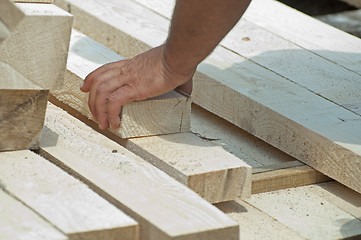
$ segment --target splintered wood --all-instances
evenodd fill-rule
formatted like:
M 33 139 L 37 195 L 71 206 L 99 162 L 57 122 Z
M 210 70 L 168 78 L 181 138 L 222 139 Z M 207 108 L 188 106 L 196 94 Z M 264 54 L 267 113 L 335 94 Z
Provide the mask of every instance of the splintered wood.
M 114 131 L 120 137 L 125 138 L 172 133 L 183 132 L 189 131 L 190 123 L 190 99 L 174 91 L 159 96 L 142 101 L 134 102 L 123 106 L 121 114 L 121 123 L 120 128 Z M 88 74 L 97 68 L 107 63 L 124 59 L 122 57 L 77 31 L 73 30 L 71 38 L 67 69 L 64 88 L 58 90 L 52 91 L 52 94 L 61 102 L 69 105 L 88 118 L 92 119 L 88 106 L 88 95 L 79 90 L 79 86 Z

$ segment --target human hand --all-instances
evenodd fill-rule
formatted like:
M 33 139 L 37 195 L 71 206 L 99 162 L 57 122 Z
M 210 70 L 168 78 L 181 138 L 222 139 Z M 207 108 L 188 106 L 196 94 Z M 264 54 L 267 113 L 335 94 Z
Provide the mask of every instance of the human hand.
M 89 92 L 89 97 L 88 104 L 94 119 L 98 122 L 100 129 L 105 129 L 109 127 L 116 130 L 120 125 L 120 114 L 122 106 L 133 101 L 143 100 L 152 97 L 157 96 L 172 90 L 179 86 L 184 84 L 183 91 L 190 93 L 191 89 L 191 79 L 196 69 L 190 74 L 185 75 L 179 74 L 172 70 L 168 65 L 165 59 L 164 52 L 164 46 L 157 47 L 138 55 L 131 59 L 106 64 L 92 72 L 86 77 L 83 85 L 80 89 L 84 92 Z

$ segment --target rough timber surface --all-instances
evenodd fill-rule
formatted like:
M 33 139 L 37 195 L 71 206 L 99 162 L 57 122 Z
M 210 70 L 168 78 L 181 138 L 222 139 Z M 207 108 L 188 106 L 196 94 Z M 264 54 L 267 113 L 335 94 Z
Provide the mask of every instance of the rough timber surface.
M 24 90 L 4 89 L 0 89 L 0 151 L 9 150 L 31 149 L 35 149 L 39 147 L 39 141 L 44 119 L 49 91 L 45 90 Z
M 240 234 L 241 239 L 323 239 L 327 240 L 336 239 L 359 239 L 361 236 L 360 220 L 359 216 L 360 210 L 361 195 L 347 188 L 336 182 L 328 182 L 330 183 L 315 184 L 303 187 L 299 187 L 259 194 L 253 194 L 251 199 L 244 201 L 232 201 L 216 204 L 216 206 L 241 225 Z
M 228 120 L 251 133 L 329 176 L 356 190 L 361 192 L 360 166 L 361 150 L 360 144 L 361 130 L 358 126 L 361 118 L 357 113 L 352 112 L 320 95 L 300 84 L 295 84 L 295 80 L 286 78 L 279 74 L 261 66 L 231 51 L 218 47 L 198 68 L 201 73 L 196 73 L 194 84 L 193 101 L 205 108 Z M 151 47 L 161 44 L 167 36 L 168 21 L 152 11 L 140 5 L 130 1 L 123 1 L 119 2 L 107 1 L 106 5 L 98 6 L 96 2 L 88 4 L 78 0 L 73 0 L 71 6 L 76 5 L 79 11 L 75 16 L 86 15 L 93 21 L 93 25 L 106 23 L 116 29 L 119 35 L 133 37 L 135 42 L 142 42 Z M 346 73 L 352 76 L 351 81 L 338 81 L 338 88 L 351 92 L 346 98 L 353 101 L 361 91 L 355 91 L 359 75 L 354 72 L 350 71 Z M 328 60 L 317 55 L 311 56 L 320 60 L 319 64 L 321 71 L 326 66 L 332 66 L 344 73 L 347 69 L 338 67 Z M 136 16 L 142 16 L 141 20 L 134 22 L 128 21 Z M 331 91 L 327 97 L 337 96 L 337 92 Z M 314 87 L 321 89 L 318 80 Z M 152 29 L 152 34 L 147 34 L 148 29 Z M 103 11 L 107 11 L 108 15 L 101 15 Z M 127 47 L 123 46 L 117 51 L 121 51 Z M 122 20 L 124 24 L 115 24 Z M 234 101 L 242 104 L 233 105 Z M 257 31 L 265 31 L 256 27 Z M 103 31 L 103 35 L 107 35 L 107 31 Z M 79 22 L 77 27 L 82 28 Z M 241 24 L 247 22 L 241 20 Z
M 189 131 L 190 121 L 190 99 L 174 91 L 159 96 L 142 101 L 133 102 L 122 107 L 120 128 L 114 131 L 118 135 L 123 138 L 165 134 Z M 109 49 L 77 31 L 73 30 L 72 32 L 68 57 L 67 70 L 65 77 L 65 83 L 63 88 L 51 92 L 57 99 L 69 105 L 90 119 L 92 119 L 88 106 L 88 95 L 79 90 L 79 86 L 90 72 L 107 63 L 122 60 L 123 58 Z
M 63 81 L 65 70 L 72 20 L 72 16 L 66 12 L 52 4 L 17 3 L 16 5 L 25 15 L 24 19 L 19 23 L 10 36 L 0 43 L 0 62 L 4 62 L 35 84 L 45 89 L 54 89 L 60 87 Z
M 18 151 L 0 153 L 0 181 L 4 189 L 13 195 L 31 209 L 48 221 L 71 240 L 84 239 L 94 240 L 97 239 L 123 239 L 134 240 L 138 239 L 137 223 L 114 206 L 89 189 L 85 184 L 74 178 L 43 158 L 28 150 Z
M 4 240 L 11 239 L 43 240 L 55 239 L 58 240 L 67 240 L 68 238 L 49 223 L 43 219 L 34 212 L 29 208 L 12 196 L 0 189 L 0 239 Z
M 140 227 L 140 239 L 238 239 L 238 225 L 209 203 L 172 178 L 104 136 L 94 131 L 83 123 L 53 105 L 49 105 L 44 129 L 41 142 L 42 154 L 58 164 L 87 183 L 101 195 L 131 216 L 137 221 Z

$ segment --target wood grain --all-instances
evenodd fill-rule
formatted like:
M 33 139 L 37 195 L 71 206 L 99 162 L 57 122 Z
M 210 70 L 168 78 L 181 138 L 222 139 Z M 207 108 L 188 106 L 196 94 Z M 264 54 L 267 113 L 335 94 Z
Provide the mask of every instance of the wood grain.
M 9 150 L 31 149 L 35 149 L 39 147 L 39 141 L 47 105 L 48 94 L 48 90 L 22 90 L 0 89 L 0 151 Z
M 341 239 L 351 237 L 359 238 L 361 234 L 361 221 L 353 216 L 348 212 L 341 209 L 332 203 L 326 195 L 322 196 L 311 190 L 316 186 L 313 185 L 303 187 L 293 188 L 266 193 L 256 194 L 252 195 L 252 198 L 246 202 L 270 216 L 277 221 L 306 239 Z M 333 193 L 328 193 L 329 197 Z
M 190 121 L 190 99 L 174 91 L 159 96 L 142 101 L 134 102 L 126 105 L 122 108 L 120 128 L 114 131 L 117 135 L 123 138 L 146 136 L 182 132 L 189 131 Z M 70 47 L 65 78 L 65 83 L 62 89 L 52 91 L 52 94 L 59 100 L 69 105 L 92 120 L 92 117 L 88 105 L 88 95 L 79 90 L 79 86 L 88 74 L 102 65 L 110 62 L 122 60 L 122 57 L 107 48 L 75 30 L 74 29 L 71 38 Z
M 0 159 L 1 163 L 0 170 L 0 181 L 4 189 L 15 196 L 67 236 L 69 240 L 74 239 L 125 239 L 134 240 L 138 239 L 137 223 L 132 219 L 95 193 L 89 189 L 86 185 L 70 176 L 62 170 L 31 151 L 26 150 L 24 151 L 4 152 L 0 154 Z
M 4 62 L 20 73 L 35 84 L 45 89 L 54 89 L 58 88 L 62 85 L 64 76 L 70 35 L 72 20 L 72 15 L 51 4 L 16 3 L 16 7 L 20 9 L 25 15 L 25 17 L 8 38 L 1 42 L 0 47 L 0 62 Z
M 193 192 L 164 173 L 104 136 L 94 131 L 86 125 L 55 106 L 49 105 L 41 143 L 43 151 L 49 155 L 51 160 L 79 177 L 100 194 L 135 219 L 140 224 L 140 239 L 198 239 L 202 240 L 209 239 L 238 239 L 238 226 L 224 214 Z
M 40 240 L 48 240 L 50 239 L 65 240 L 69 239 L 67 237 L 38 215 L 15 198 L 6 193 L 0 188 L 0 239 L 17 239 Z
M 357 191 L 361 192 L 360 166 L 361 152 L 361 129 L 359 125 L 361 117 L 313 92 L 289 79 L 283 77 L 230 51 L 218 46 L 213 52 L 199 67 L 194 79 L 193 102 L 231 122 L 321 172 L 339 181 Z M 71 6 L 72 13 L 79 17 L 86 16 L 94 25 L 102 23 L 110 27 L 116 32 L 121 40 L 132 36 L 134 40 L 116 51 L 135 50 L 133 43 L 142 42 L 150 47 L 156 46 L 162 43 L 167 36 L 169 21 L 143 6 L 127 0 L 119 2 L 108 0 L 106 5 L 101 6 L 95 2 L 87 3 L 81 0 L 67 1 Z M 331 62 L 320 57 L 319 67 L 325 71 L 323 64 L 333 66 Z M 352 97 L 358 96 L 359 92 L 346 88 L 343 90 L 355 93 Z M 88 31 L 87 27 L 78 22 L 78 27 Z M 338 82 L 345 87 L 348 83 Z M 107 34 L 107 30 L 103 32 L 103 37 Z M 357 73 L 350 72 L 354 77 Z M 120 26 L 117 22 L 124 22 Z M 131 22 L 130 19 L 139 19 Z M 143 50 L 139 48 L 137 52 Z M 354 86 L 354 82 L 349 86 Z

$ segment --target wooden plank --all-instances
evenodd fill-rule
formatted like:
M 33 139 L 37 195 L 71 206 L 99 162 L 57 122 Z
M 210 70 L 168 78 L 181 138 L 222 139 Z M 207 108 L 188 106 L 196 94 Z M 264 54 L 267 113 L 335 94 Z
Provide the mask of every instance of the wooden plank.
M 49 223 L 39 216 L 34 212 L 13 197 L 4 192 L 3 189 L 0 189 L 0 239 L 18 239 L 41 240 L 47 240 L 51 239 L 64 240 L 69 239 Z
M 134 240 L 138 239 L 138 230 L 136 222 L 88 188 L 85 184 L 75 179 L 57 167 L 31 151 L 26 150 L 22 151 L 6 152 L 0 153 L 0 159 L 1 163 L 0 170 L 1 174 L 0 179 L 3 187 L 40 215 L 63 233 L 70 239 L 130 239 Z
M 360 41 L 358 38 L 334 28 L 285 5 L 277 1 L 271 0 L 254 0 L 245 14 L 243 18 L 286 39 L 291 41 L 296 44 L 330 60 L 346 68 L 361 74 L 361 67 L 359 62 L 361 51 Z
M 296 187 L 329 181 L 331 180 L 330 178 L 312 168 L 308 166 L 304 165 L 305 166 L 290 167 L 292 168 L 281 169 L 265 172 L 257 173 L 252 175 L 252 194 L 254 194 L 273 191 L 283 189 Z
M 31 149 L 35 149 L 39 147 L 39 141 L 44 119 L 48 96 L 48 90 L 24 90 L 0 89 L 0 151 L 8 150 Z
M 135 133 L 137 137 L 145 134 L 149 123 L 135 121 L 138 117 L 147 121 L 153 117 L 148 113 L 146 119 L 143 115 L 131 114 L 142 102 L 127 104 L 122 111 L 122 124 L 120 130 L 111 131 L 117 135 L 112 138 L 143 158 L 155 165 L 211 202 L 228 201 L 239 197 L 244 198 L 250 197 L 251 190 L 251 168 L 242 161 L 213 144 L 205 141 L 191 133 L 175 134 L 164 136 L 156 136 L 144 138 L 136 138 L 125 141 L 118 137 L 127 137 L 135 135 L 134 129 L 146 129 Z M 68 62 L 68 71 L 66 77 L 65 89 L 53 92 L 57 99 L 50 98 L 51 101 L 57 104 L 62 103 L 61 107 L 66 109 L 70 107 L 86 117 L 92 118 L 87 104 L 87 95 L 78 90 L 79 81 L 83 79 L 90 68 L 95 69 L 101 64 L 111 60 L 117 60 L 121 57 L 103 46 L 96 43 L 78 32 L 73 31 Z M 190 100 L 173 91 L 179 98 L 170 98 L 165 95 L 158 97 L 159 101 L 146 103 L 153 100 L 144 101 L 142 113 L 151 110 L 159 113 L 154 116 L 154 122 L 160 122 L 159 129 L 152 128 L 152 134 L 170 133 L 170 131 L 165 132 L 162 125 L 169 124 L 168 129 L 173 128 L 173 132 L 180 131 L 179 124 L 189 126 Z M 170 122 L 176 119 L 180 120 L 173 127 Z M 206 147 L 208 152 L 203 152 Z M 162 124 L 165 120 L 167 123 Z
M 254 194 L 250 200 L 247 200 L 248 203 L 265 213 L 295 232 L 307 239 L 336 239 L 361 236 L 361 221 L 353 216 L 349 213 L 339 208 L 331 202 L 310 190 L 313 186 L 311 186 L 292 188 L 285 190 L 281 190 L 268 193 Z
M 243 201 L 238 200 L 236 201 L 231 201 L 219 203 L 214 205 L 221 210 L 234 220 L 240 225 L 240 240 L 247 239 L 274 239 L 283 240 L 306 239 L 290 229 L 265 213 L 247 203 Z
M 41 87 L 47 89 L 55 89 L 62 85 L 64 76 L 72 21 L 72 15 L 51 4 L 16 3 L 16 7 L 20 9 L 25 15 L 25 17 L 8 38 L 1 42 L 0 47 L 0 61 L 9 65 L 28 79 Z
M 361 178 L 359 174 L 361 167 L 359 163 L 361 156 L 361 129 L 359 128 L 360 116 L 337 105 L 281 76 L 219 46 L 198 68 L 199 72 L 195 76 L 193 101 L 212 112 L 224 118 L 294 157 L 355 190 L 361 192 Z M 118 51 L 125 49 L 131 51 L 136 44 L 141 41 L 149 46 L 155 46 L 160 44 L 166 39 L 169 22 L 154 12 L 130 1 L 113 2 L 109 0 L 102 6 L 94 2 L 78 0 L 71 0 L 71 11 L 77 17 L 82 16 L 90 21 L 92 26 L 103 26 L 103 37 L 107 35 L 110 28 L 120 36 L 126 37 L 133 36 L 134 42 L 129 48 L 125 44 Z M 79 21 L 75 26 L 87 30 Z M 128 21 L 136 17 L 139 21 L 130 21 Z M 126 9 L 125 13 L 121 9 Z
M 11 31 L 23 20 L 24 16 L 25 16 L 23 12 L 17 8 L 14 4 L 7 0 L 1 0 L 0 3 L 0 43 L 11 34 Z
M 41 142 L 44 153 L 53 161 L 73 174 L 78 176 L 101 195 L 135 219 L 140 224 L 140 239 L 227 239 L 238 239 L 238 225 L 213 206 L 193 192 L 164 173 L 101 134 L 94 131 L 86 125 L 55 106 L 49 105 Z
M 355 58 L 352 54 L 361 53 L 361 40 L 353 39 L 349 41 L 356 45 L 358 49 L 356 52 L 352 52 L 342 63 L 342 67 L 333 62 L 333 58 L 329 61 L 325 61 L 325 56 L 308 51 L 288 40 L 287 36 L 281 37 L 251 22 L 241 19 L 240 21 L 221 43 L 221 45 L 236 52 L 241 55 L 283 76 L 293 82 L 314 92 L 359 114 L 361 110 L 361 75 L 344 68 L 349 64 L 354 64 L 355 61 L 359 62 L 360 56 Z M 166 17 L 170 17 L 172 12 L 174 0 L 164 1 L 170 3 L 166 4 L 162 0 L 156 1 L 134 0 L 143 4 L 153 10 L 158 11 Z M 264 20 L 266 14 L 260 15 L 258 8 L 254 11 Z M 268 13 L 268 9 L 261 3 L 259 7 Z M 343 32 L 339 31 L 339 35 L 344 36 Z M 283 12 L 288 11 L 284 7 Z M 248 39 L 240 42 L 241 39 Z M 299 28 L 305 27 L 300 25 Z
M 114 131 L 117 135 L 123 138 L 146 136 L 182 132 L 189 131 L 190 121 L 190 100 L 186 97 L 174 91 L 172 91 L 163 95 L 142 101 L 139 101 L 128 104 L 122 108 L 120 128 Z M 88 106 L 88 95 L 79 90 L 79 85 L 89 73 L 104 64 L 123 59 L 122 57 L 77 31 L 72 32 L 64 87 L 59 90 L 55 90 L 50 92 L 60 101 L 71 106 L 82 114 L 92 119 Z

